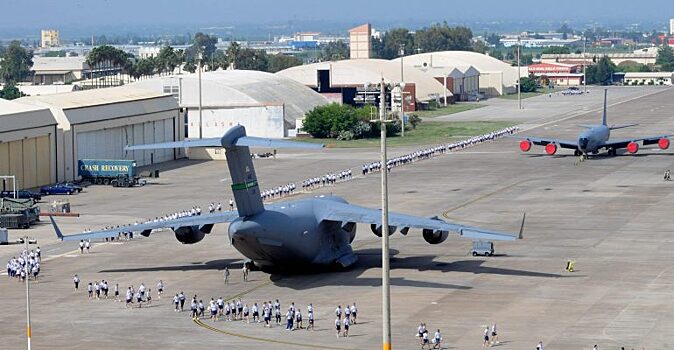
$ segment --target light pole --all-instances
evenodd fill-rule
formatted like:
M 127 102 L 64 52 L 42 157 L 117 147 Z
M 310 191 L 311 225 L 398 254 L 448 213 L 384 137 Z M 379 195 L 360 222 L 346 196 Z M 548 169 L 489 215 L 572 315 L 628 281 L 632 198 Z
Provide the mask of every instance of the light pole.
M 522 109 L 521 98 L 521 74 L 520 53 L 520 38 L 518 35 L 517 40 L 517 55 L 518 75 L 518 85 L 517 89 L 518 97 L 518 109 Z
M 586 74 L 586 39 L 584 35 L 583 37 L 583 79 L 584 91 L 585 95 L 587 93 Z
M 390 288 L 389 245 L 388 208 L 387 174 L 388 170 L 387 163 L 386 138 L 386 118 L 385 83 L 382 77 L 380 88 L 380 110 L 381 148 L 381 182 L 382 204 L 382 220 L 381 224 L 382 244 L 382 318 L 383 316 L 382 340 L 383 350 L 390 350 L 391 348 Z
M 26 331 L 27 329 L 27 350 L 31 350 L 31 339 L 32 333 L 31 329 L 30 308 L 30 289 L 29 284 L 30 276 L 29 265 L 27 260 L 25 260 L 25 266 L 26 296 L 27 326 Z M 24 236 L 25 251 L 28 252 L 28 248 L 29 240 L 28 236 Z
M 203 52 L 199 51 L 198 56 L 199 63 L 198 70 L 198 102 L 199 124 L 199 138 L 203 138 L 202 115 L 202 83 L 201 79 L 202 61 L 202 53 Z
M 400 89 L 400 108 L 401 128 L 401 137 L 405 137 L 405 117 L 404 113 L 405 93 L 405 88 L 406 84 L 403 82 L 399 83 Z

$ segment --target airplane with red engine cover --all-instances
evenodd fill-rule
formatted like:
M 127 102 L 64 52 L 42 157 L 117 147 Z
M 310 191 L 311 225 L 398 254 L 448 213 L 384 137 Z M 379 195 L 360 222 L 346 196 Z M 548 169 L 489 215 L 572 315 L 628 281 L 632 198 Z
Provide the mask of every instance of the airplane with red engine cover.
M 607 90 L 605 90 L 602 120 L 602 124 L 598 125 L 578 125 L 587 129 L 578 136 L 577 140 L 564 140 L 548 138 L 528 137 L 513 136 L 521 140 L 519 146 L 522 152 L 530 151 L 533 145 L 545 146 L 545 152 L 549 155 L 555 155 L 559 148 L 574 149 L 574 156 L 580 156 L 583 160 L 590 154 L 594 155 L 598 154 L 600 150 L 606 149 L 609 156 L 615 156 L 617 150 L 625 148 L 631 155 L 637 153 L 640 147 L 639 142 L 645 145 L 657 144 L 660 149 L 665 150 L 669 148 L 671 134 L 643 137 L 609 140 L 611 130 L 631 127 L 638 124 L 615 125 L 611 126 L 607 125 Z

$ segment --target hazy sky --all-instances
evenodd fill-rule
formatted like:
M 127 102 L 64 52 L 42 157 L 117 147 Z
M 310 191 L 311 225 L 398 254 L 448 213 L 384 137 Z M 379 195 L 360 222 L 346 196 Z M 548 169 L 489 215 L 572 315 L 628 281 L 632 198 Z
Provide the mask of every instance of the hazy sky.
M 374 23 L 402 21 L 408 23 L 421 23 L 446 20 L 452 24 L 479 20 L 535 20 L 561 21 L 566 20 L 588 21 L 623 20 L 628 23 L 642 21 L 665 24 L 669 17 L 674 17 L 674 0 L 557 0 L 482 0 L 474 1 L 434 0 L 328 0 L 246 0 L 242 1 L 216 0 L 0 0 L 3 9 L 0 24 L 0 30 L 44 28 L 49 27 L 128 27 L 165 25 L 173 27 L 188 26 L 225 26 L 235 24 L 263 22 L 316 21 L 348 22 L 367 21 Z

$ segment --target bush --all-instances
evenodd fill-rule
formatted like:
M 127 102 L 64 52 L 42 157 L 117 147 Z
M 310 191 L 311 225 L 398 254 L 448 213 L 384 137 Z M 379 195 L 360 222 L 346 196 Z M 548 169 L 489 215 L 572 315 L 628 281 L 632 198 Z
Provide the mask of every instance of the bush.
M 336 138 L 342 131 L 351 130 L 358 121 L 358 118 L 355 109 L 350 106 L 333 103 L 328 105 L 318 106 L 306 114 L 303 124 L 303 129 L 315 138 Z
M 535 92 L 537 89 L 537 85 L 535 80 L 528 77 L 523 77 L 520 79 L 521 85 L 521 92 Z
M 416 114 L 412 114 L 408 116 L 408 121 L 412 128 L 412 129 L 416 129 L 416 126 L 422 122 L 422 119 Z

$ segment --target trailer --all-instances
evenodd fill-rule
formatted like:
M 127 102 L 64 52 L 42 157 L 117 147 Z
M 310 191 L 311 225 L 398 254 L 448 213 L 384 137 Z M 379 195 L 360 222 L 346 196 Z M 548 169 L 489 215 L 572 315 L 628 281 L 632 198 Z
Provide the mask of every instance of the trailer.
M 82 159 L 78 161 L 78 173 L 82 180 L 87 181 L 93 184 L 100 184 L 109 185 L 115 180 L 119 181 L 122 178 L 127 178 L 129 183 L 135 184 L 139 179 L 136 175 L 136 162 L 133 160 L 120 160 L 98 159 Z

